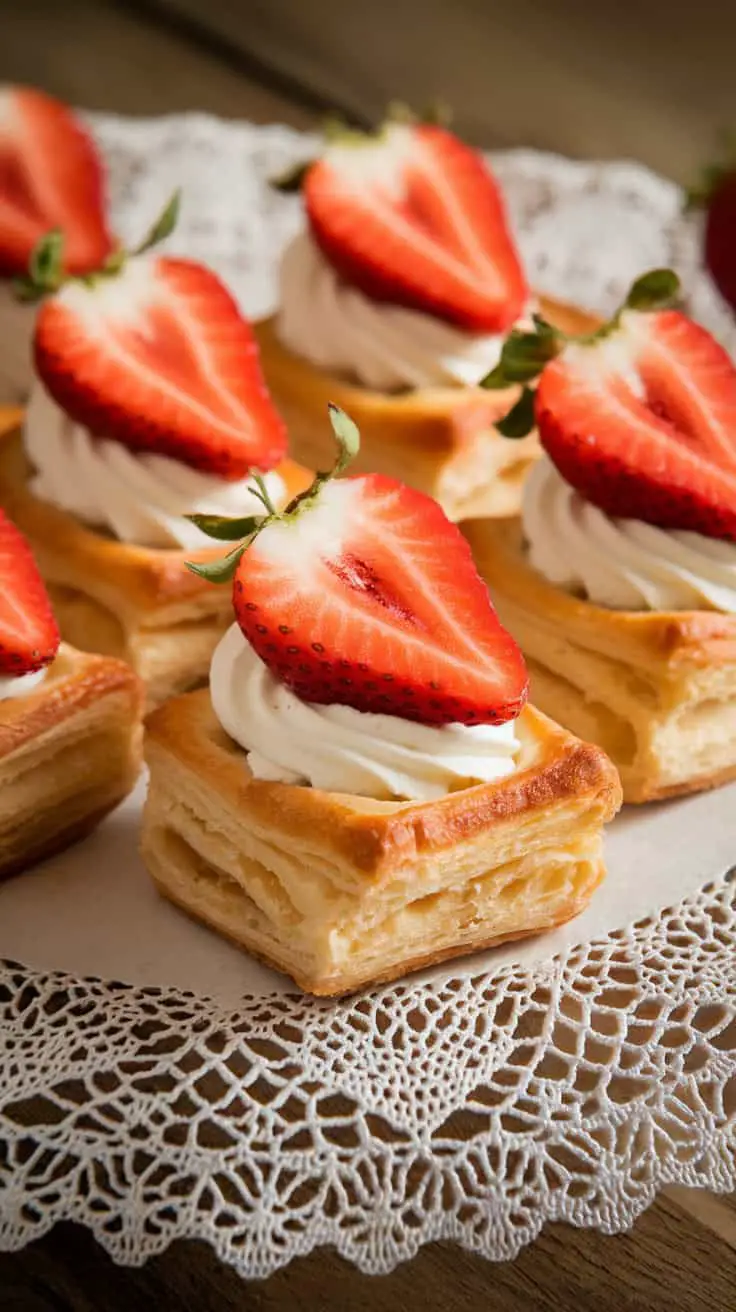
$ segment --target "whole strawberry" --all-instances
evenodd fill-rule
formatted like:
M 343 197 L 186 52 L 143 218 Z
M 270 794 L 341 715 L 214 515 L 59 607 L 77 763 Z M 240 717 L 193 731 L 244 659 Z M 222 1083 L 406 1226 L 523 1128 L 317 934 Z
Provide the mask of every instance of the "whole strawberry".
M 705 264 L 719 291 L 728 304 L 736 311 L 736 143 L 731 149 L 731 157 L 723 163 L 709 167 L 705 172 L 700 184 L 688 193 L 688 202 L 691 207 L 702 207 L 705 211 L 704 244 L 704 258 Z

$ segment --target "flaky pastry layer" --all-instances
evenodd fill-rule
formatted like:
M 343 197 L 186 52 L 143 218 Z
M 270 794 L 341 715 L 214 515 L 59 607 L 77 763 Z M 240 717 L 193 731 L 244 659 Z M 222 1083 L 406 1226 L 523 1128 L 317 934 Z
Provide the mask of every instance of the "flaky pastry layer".
M 213 648 L 232 619 L 230 589 L 216 587 L 186 570 L 185 561 L 215 559 L 224 554 L 222 545 L 196 552 L 173 549 L 153 549 L 120 542 L 80 523 L 73 516 L 35 497 L 29 489 L 30 466 L 24 453 L 20 429 L 22 411 L 0 408 L 0 504 L 28 537 L 50 593 L 64 639 L 81 650 L 98 652 L 127 660 L 145 682 L 149 707 L 180 691 L 206 681 Z M 311 476 L 291 460 L 278 467 L 290 498 L 307 486 Z
M 361 447 L 350 472 L 376 472 L 400 479 L 436 498 L 452 520 L 478 516 L 509 516 L 518 512 L 523 479 L 540 452 L 536 434 L 520 440 L 505 440 L 492 425 L 512 408 L 517 389 L 495 392 L 474 388 L 438 388 L 413 390 L 399 394 L 379 393 L 320 370 L 282 345 L 278 339 L 274 318 L 256 325 L 262 365 L 269 389 L 289 428 L 291 446 L 297 458 L 313 468 L 328 468 L 335 455 L 327 419 L 327 402 L 338 404 L 356 421 L 361 433 Z M 567 332 L 586 331 L 596 322 L 590 315 L 559 303 L 543 300 L 540 310 Z
M 507 779 L 458 792 L 425 804 L 381 801 L 256 780 L 250 774 L 244 752 L 223 732 L 213 714 L 206 689 L 174 699 L 147 718 L 145 752 L 151 775 L 142 831 L 142 856 L 159 889 L 169 898 L 314 994 L 339 994 L 493 944 L 538 933 L 580 913 L 603 875 L 602 828 L 620 805 L 620 785 L 614 768 L 600 750 L 578 741 L 529 707 L 518 721 L 523 747 L 517 772 Z
M 498 523 L 476 521 L 462 526 L 500 616 L 524 650 L 531 676 L 531 694 L 537 706 L 572 731 L 601 745 L 616 764 L 622 779 L 625 801 L 641 802 L 703 790 L 736 778 L 736 617 L 712 612 L 625 612 L 600 607 L 551 585 L 526 562 L 519 520 Z
M 43 682 L 25 696 L 0 701 L 0 879 L 23 870 L 35 862 L 62 850 L 89 831 L 132 790 L 141 765 L 143 690 L 140 680 L 126 663 L 104 657 L 80 653 L 63 643 Z

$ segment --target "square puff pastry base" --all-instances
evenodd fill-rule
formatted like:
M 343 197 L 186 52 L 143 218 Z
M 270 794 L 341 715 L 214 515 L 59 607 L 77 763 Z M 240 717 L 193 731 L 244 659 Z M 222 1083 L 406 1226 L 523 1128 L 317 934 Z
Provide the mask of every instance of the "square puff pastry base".
M 523 745 L 518 771 L 508 779 L 467 789 L 426 804 L 379 801 L 252 779 L 244 752 L 220 729 L 206 689 L 172 700 L 148 717 L 144 749 L 151 776 L 142 830 L 142 856 L 161 893 L 315 995 L 335 995 L 400 976 L 416 968 L 560 925 L 581 912 L 603 876 L 602 827 L 620 805 L 620 785 L 613 766 L 598 748 L 580 742 L 529 707 L 518 722 Z
M 83 525 L 67 513 L 33 496 L 28 487 L 30 468 L 23 450 L 20 428 L 21 410 L 0 410 L 0 504 L 29 539 L 52 600 L 63 637 L 77 648 L 127 659 L 146 684 L 148 708 L 207 679 L 212 652 L 232 618 L 231 589 L 211 584 L 186 570 L 185 560 L 215 558 L 224 555 L 223 544 L 195 552 L 172 549 L 153 549 L 120 542 Z M 309 483 L 311 475 L 289 460 L 279 467 L 289 499 Z
M 392 394 L 373 391 L 324 372 L 283 346 L 278 339 L 274 317 L 255 325 L 264 376 L 276 404 L 286 420 L 295 457 L 312 468 L 329 468 L 335 455 L 327 415 L 328 401 L 341 406 L 358 425 L 361 435 L 361 449 L 351 465 L 350 473 L 376 472 L 399 479 L 434 497 L 451 520 L 480 516 L 502 517 L 518 513 L 524 476 L 540 452 L 536 434 L 520 440 L 504 439 L 492 426 L 512 407 L 517 389 L 495 392 L 474 388 L 431 388 Z M 541 312 L 568 333 L 589 331 L 598 321 L 582 311 L 542 299 Z
M 44 680 L 27 695 L 0 701 L 0 879 L 19 872 L 35 862 L 56 853 L 91 831 L 132 789 L 141 766 L 143 688 L 128 664 L 108 658 L 80 653 L 63 643 Z
M 524 650 L 531 677 L 531 695 L 542 710 L 575 733 L 601 745 L 619 769 L 626 802 L 642 802 L 704 790 L 736 778 L 736 617 L 712 612 L 628 612 L 602 608 L 568 594 L 547 582 L 525 561 L 519 520 L 506 523 L 474 522 L 463 526 L 480 572 L 489 585 L 497 612 Z

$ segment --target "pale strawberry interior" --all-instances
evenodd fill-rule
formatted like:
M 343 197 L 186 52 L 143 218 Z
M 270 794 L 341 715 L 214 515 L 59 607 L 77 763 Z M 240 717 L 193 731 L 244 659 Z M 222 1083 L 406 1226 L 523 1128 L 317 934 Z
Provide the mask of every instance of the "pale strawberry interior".
M 252 429 L 252 414 L 219 373 L 221 343 L 216 336 L 212 342 L 194 308 L 157 274 L 158 262 L 154 259 L 130 260 L 121 274 L 90 289 L 71 283 L 59 295 L 58 302 L 68 308 L 88 339 L 95 339 L 120 366 L 122 381 L 133 375 L 151 392 L 168 394 L 178 407 L 184 407 L 216 429 L 240 439 Z M 116 386 L 115 375 L 109 375 L 109 386 Z M 241 358 L 247 346 L 237 343 Z
M 464 212 L 459 200 L 431 152 L 418 145 L 407 128 L 394 125 L 378 141 L 357 146 L 334 146 L 328 150 L 326 158 L 335 164 L 339 185 L 349 192 L 351 207 L 361 207 L 377 216 L 390 232 L 395 246 L 390 260 L 415 259 L 420 253 L 444 269 L 451 277 L 475 293 L 480 282 L 487 294 L 504 296 L 507 285 Z
M 497 665 L 495 644 L 501 631 L 482 583 L 470 597 L 459 587 L 454 553 L 440 537 L 428 540 L 425 520 L 407 512 L 389 479 L 384 490 L 377 480 L 358 479 L 334 482 L 324 487 L 317 505 L 293 521 L 275 525 L 255 540 L 244 566 L 262 574 L 273 610 L 288 617 L 289 624 L 302 624 L 313 642 L 328 632 L 331 647 L 347 659 L 390 668 L 393 658 L 403 664 L 413 650 L 425 676 L 446 683 L 449 667 L 463 683 L 486 680 Z M 486 634 L 476 623 L 479 608 L 486 622 Z
M 634 459 L 637 441 L 660 442 L 662 462 L 669 462 L 675 445 L 687 465 L 693 459 L 716 465 L 723 473 L 736 475 L 736 371 L 726 356 L 713 358 L 712 343 L 704 332 L 702 358 L 692 353 L 692 323 L 687 322 L 688 350 L 687 358 L 678 353 L 680 316 L 624 315 L 621 329 L 592 348 L 585 346 L 572 347 L 564 357 L 572 362 L 580 385 L 575 400 L 580 412 L 579 421 L 585 426 L 585 407 L 594 415 L 604 403 L 609 417 L 622 423 L 621 441 Z M 664 327 L 657 331 L 660 319 Z

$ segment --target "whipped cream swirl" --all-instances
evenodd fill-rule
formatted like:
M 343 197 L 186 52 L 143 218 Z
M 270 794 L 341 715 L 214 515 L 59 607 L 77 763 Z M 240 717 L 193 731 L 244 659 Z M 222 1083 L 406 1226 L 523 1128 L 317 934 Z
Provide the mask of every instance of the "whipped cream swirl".
M 525 486 L 522 510 L 523 527 L 532 566 L 550 582 L 567 591 L 582 594 L 595 604 L 616 609 L 665 611 L 670 610 L 710 609 L 726 613 L 736 613 L 736 544 L 681 530 L 663 529 L 638 520 L 609 517 L 569 486 L 546 456 L 532 469 Z
M 286 250 L 280 270 L 280 308 L 277 320 L 277 334 L 284 345 L 320 369 L 349 377 L 368 388 L 389 392 L 409 388 L 455 385 L 476 385 L 498 362 L 506 334 L 474 335 L 432 316 L 400 306 L 372 300 L 342 280 L 323 255 L 310 233 L 301 233 Z
M 49 669 L 45 667 L 40 670 L 23 675 L 12 675 L 0 676 L 0 701 L 26 696 L 36 688 L 45 678 Z
M 259 515 L 264 508 L 251 489 L 247 478 L 232 483 L 198 471 L 170 457 L 149 453 L 135 454 L 114 440 L 95 436 L 60 409 L 39 382 L 35 384 L 28 407 L 24 433 L 25 450 L 36 471 L 30 485 L 33 494 L 92 526 L 110 531 L 119 540 L 147 547 L 195 550 L 214 543 L 182 516 L 193 512 L 229 516 Z M 269 494 L 276 505 L 284 499 L 284 481 L 272 471 L 264 477 Z
M 427 726 L 388 715 L 368 713 L 338 704 L 307 704 L 274 678 L 234 623 L 221 640 L 212 659 L 210 678 L 212 705 L 222 728 L 247 752 L 250 771 L 258 779 L 308 785 L 331 792 L 357 794 L 379 800 L 392 799 L 432 801 L 456 790 L 508 776 L 515 771 L 515 758 L 520 746 L 513 721 L 500 725 L 466 725 Z

